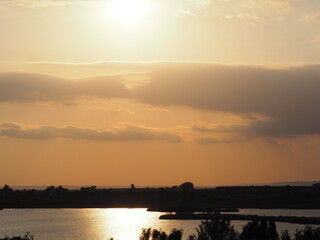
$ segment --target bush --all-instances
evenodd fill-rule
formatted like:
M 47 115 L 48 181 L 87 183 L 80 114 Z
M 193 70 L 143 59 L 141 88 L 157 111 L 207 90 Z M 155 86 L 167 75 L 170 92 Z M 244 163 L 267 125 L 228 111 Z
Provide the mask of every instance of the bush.
M 182 230 L 174 229 L 173 228 L 169 235 L 167 235 L 164 231 L 155 229 L 147 228 L 149 229 L 142 229 L 142 231 L 140 235 L 139 240 L 177 240 L 181 240 L 182 238 L 183 233 Z
M 13 237 L 9 238 L 11 237 L 7 237 L 0 239 L 1 240 L 34 240 L 34 235 L 31 235 L 28 231 L 23 237 L 19 236 L 17 237 Z
M 283 231 L 280 238 L 277 231 L 275 221 L 267 221 L 266 219 L 258 220 L 254 220 L 250 222 L 243 226 L 242 232 L 239 234 L 234 228 L 231 224 L 229 220 L 219 219 L 215 219 L 213 220 L 201 221 L 201 224 L 196 228 L 197 234 L 188 236 L 187 240 L 281 240 L 320 240 L 320 227 L 316 228 L 308 226 L 301 230 L 296 230 L 295 234 L 293 239 L 287 230 Z M 168 236 L 165 232 L 154 229 L 148 228 L 150 229 L 143 229 L 140 236 L 140 240 L 181 240 L 183 232 L 174 228 Z
M 263 240 L 279 240 L 279 235 L 276 229 L 276 226 L 274 221 L 267 221 L 265 218 L 261 220 L 254 220 L 244 225 L 242 232 L 240 235 L 240 240 L 258 240 L 256 239 Z
M 295 236 L 295 240 L 320 240 L 320 227 L 316 228 L 314 228 L 310 226 L 306 226 L 304 229 L 300 230 L 296 230 L 296 233 L 293 235 Z
M 239 233 L 235 230 L 233 224 L 232 226 L 229 220 L 219 219 L 213 219 L 215 220 L 205 221 L 201 221 L 201 223 L 197 229 L 197 235 L 189 236 L 189 239 L 200 240 L 237 240 L 239 235 Z

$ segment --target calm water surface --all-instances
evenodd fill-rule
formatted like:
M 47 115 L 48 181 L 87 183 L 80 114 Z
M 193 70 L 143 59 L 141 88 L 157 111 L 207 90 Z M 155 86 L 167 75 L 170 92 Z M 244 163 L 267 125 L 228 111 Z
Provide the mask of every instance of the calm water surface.
M 91 239 L 100 240 L 106 240 L 110 237 L 121 240 L 137 240 L 142 228 L 154 228 L 161 229 L 168 232 L 173 228 L 184 229 L 184 240 L 191 234 L 195 233 L 195 229 L 199 224 L 200 220 L 158 220 L 161 213 L 155 212 L 147 212 L 146 209 L 123 209 L 119 208 L 117 209 L 6 209 L 0 212 L 0 237 L 21 235 L 27 232 L 31 232 L 36 238 L 36 240 L 87 240 Z M 299 210 L 277 209 L 241 209 L 239 213 L 244 214 L 298 216 L 309 216 L 320 217 L 320 210 Z M 288 229 L 292 233 L 298 228 L 303 228 L 304 225 L 284 223 L 278 223 L 277 225 L 279 232 L 284 229 Z M 233 221 L 233 223 L 239 231 L 246 222 L 240 221 Z

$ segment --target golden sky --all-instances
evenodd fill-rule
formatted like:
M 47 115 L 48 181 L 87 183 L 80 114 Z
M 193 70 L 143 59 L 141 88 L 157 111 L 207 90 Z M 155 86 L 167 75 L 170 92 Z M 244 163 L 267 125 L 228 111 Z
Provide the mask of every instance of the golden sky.
M 306 181 L 319 180 L 320 135 L 320 27 L 320 0 L 71 0 L 0 0 L 0 184 L 19 185 L 89 185 L 118 186 L 175 185 L 189 180 L 198 185 L 220 185 L 264 183 L 302 180 Z

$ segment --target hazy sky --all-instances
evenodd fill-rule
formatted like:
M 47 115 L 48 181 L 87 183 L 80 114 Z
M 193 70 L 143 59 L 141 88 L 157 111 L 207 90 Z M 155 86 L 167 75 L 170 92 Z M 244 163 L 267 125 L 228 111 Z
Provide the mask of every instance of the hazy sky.
M 320 180 L 320 63 L 320 0 L 0 0 L 0 184 L 19 185 L 104 185 L 129 186 L 132 182 L 136 185 L 176 185 L 190 180 L 197 185 L 222 185 L 302 180 L 307 181 Z

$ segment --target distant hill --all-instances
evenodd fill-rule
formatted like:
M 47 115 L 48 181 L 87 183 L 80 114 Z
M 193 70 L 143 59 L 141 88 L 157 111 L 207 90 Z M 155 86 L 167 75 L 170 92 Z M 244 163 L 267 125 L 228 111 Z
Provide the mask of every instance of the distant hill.
M 41 186 L 13 186 L 9 185 L 12 189 L 16 190 L 31 189 L 39 190 L 43 190 L 50 186 L 51 185 Z M 65 188 L 71 190 L 77 190 L 81 188 L 82 187 L 89 187 L 92 185 L 83 185 L 79 186 L 69 185 L 61 185 Z M 107 189 L 112 188 L 120 189 L 121 188 L 128 188 L 131 186 L 97 186 L 97 188 Z M 56 187 L 59 185 L 53 185 Z M 1 189 L 1 185 L 0 187 Z
M 235 185 L 227 185 L 230 186 L 252 186 L 250 185 L 259 186 L 266 186 L 264 185 L 273 186 L 284 186 L 288 185 L 293 186 L 311 186 L 316 183 L 320 183 L 320 179 L 319 181 L 300 181 L 284 182 L 264 183 L 243 184 Z M 49 186 L 9 186 L 15 190 L 30 189 L 43 190 L 47 188 Z M 97 186 L 97 188 L 106 189 L 113 188 L 117 189 L 126 188 L 130 188 L 130 186 Z M 89 185 L 81 186 L 63 185 L 63 187 L 72 190 L 80 189 L 82 187 L 89 187 Z M 173 187 L 171 186 L 138 186 L 138 188 L 145 188 L 149 187 L 152 188 L 169 187 Z M 217 185 L 213 185 L 209 186 L 195 186 L 195 188 L 209 188 L 220 187 Z
M 285 182 L 279 182 L 267 184 L 267 185 L 274 186 L 284 186 L 288 185 L 293 186 L 311 186 L 316 183 L 320 183 L 320 179 L 319 181 L 301 181 Z
M 283 182 L 266 183 L 250 184 L 242 184 L 238 186 L 252 186 L 250 185 L 259 186 L 284 186 L 288 185 L 293 186 L 311 186 L 316 183 L 320 183 L 320 179 L 319 181 L 299 181 Z
M 320 179 L 319 181 L 299 181 L 283 182 L 265 183 L 253 183 L 234 185 L 222 185 L 225 186 L 284 186 L 288 185 L 293 186 L 311 186 L 316 183 L 320 183 Z M 206 188 L 221 187 L 218 185 L 214 186 L 195 186 L 198 188 Z

